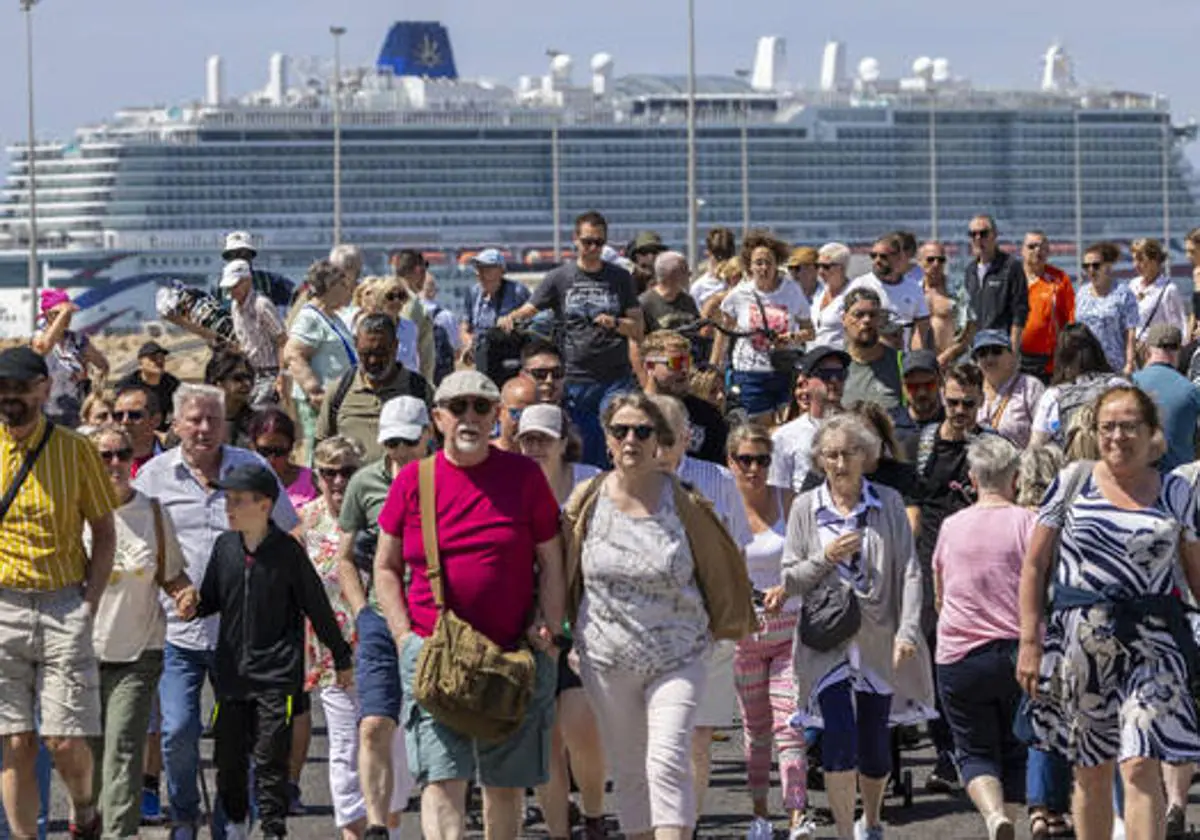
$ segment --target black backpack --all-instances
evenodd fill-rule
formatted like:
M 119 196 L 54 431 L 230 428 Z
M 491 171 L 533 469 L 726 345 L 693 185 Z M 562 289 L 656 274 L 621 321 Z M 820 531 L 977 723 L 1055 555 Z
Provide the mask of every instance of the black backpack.
M 443 379 L 455 370 L 455 355 L 451 338 L 446 328 L 438 322 L 438 316 L 445 310 L 440 306 L 434 303 L 427 311 L 427 316 L 432 321 L 435 349 L 434 385 L 440 384 Z
M 341 406 L 353 383 L 357 372 L 357 367 L 351 367 L 340 377 L 330 398 L 329 413 L 329 437 L 338 434 L 338 416 Z M 428 403 L 431 390 L 429 385 L 422 375 L 406 368 L 401 365 L 401 388 L 404 393 L 416 397 L 424 402 Z

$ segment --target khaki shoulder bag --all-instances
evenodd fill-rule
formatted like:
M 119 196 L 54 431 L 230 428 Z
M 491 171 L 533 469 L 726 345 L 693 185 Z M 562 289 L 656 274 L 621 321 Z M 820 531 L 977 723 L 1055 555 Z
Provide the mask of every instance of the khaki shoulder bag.
M 533 654 L 524 643 L 517 651 L 506 652 L 446 607 L 444 571 L 441 565 L 437 538 L 434 476 L 435 456 L 422 459 L 419 468 L 419 503 L 428 579 L 438 612 L 435 628 L 424 644 L 417 659 L 413 689 L 415 701 L 440 723 L 460 734 L 485 743 L 503 741 L 517 731 L 524 721 L 534 689 L 536 664 Z

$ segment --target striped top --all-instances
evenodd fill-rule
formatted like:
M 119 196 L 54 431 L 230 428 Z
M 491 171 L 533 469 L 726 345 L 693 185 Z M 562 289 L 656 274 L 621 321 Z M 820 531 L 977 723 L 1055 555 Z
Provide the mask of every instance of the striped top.
M 79 584 L 85 580 L 88 561 L 83 542 L 83 523 L 99 520 L 119 508 L 119 501 L 96 449 L 86 438 L 64 427 L 56 426 L 31 473 L 22 486 L 0 526 L 0 587 L 21 590 L 52 591 Z M 7 490 L 20 468 L 29 449 L 35 447 L 42 437 L 46 420 L 42 417 L 24 441 L 15 440 L 7 426 L 0 425 L 0 488 Z

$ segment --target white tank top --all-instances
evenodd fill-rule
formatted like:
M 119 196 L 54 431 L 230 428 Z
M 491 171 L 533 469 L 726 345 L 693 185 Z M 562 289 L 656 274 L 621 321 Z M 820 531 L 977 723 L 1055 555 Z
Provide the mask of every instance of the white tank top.
M 784 548 L 786 531 L 786 519 L 782 513 L 770 528 L 753 535 L 753 539 L 745 548 L 745 555 L 750 579 L 755 589 L 765 591 L 781 584 L 781 560 Z M 798 608 L 798 599 L 791 599 L 785 609 L 792 610 Z M 777 502 L 782 510 L 782 501 L 777 493 Z

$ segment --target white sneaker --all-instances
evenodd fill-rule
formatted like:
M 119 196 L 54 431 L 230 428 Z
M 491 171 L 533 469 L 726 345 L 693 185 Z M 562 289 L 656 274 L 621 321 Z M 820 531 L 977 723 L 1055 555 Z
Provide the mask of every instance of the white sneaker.
M 226 840 L 250 840 L 251 835 L 249 821 L 241 823 L 229 823 L 226 827 Z
M 817 831 L 817 825 L 806 813 L 797 824 L 790 829 L 789 836 L 789 840 L 815 840 Z
M 1126 836 L 1124 820 L 1118 817 L 1114 819 L 1112 840 L 1125 840 Z
M 990 817 L 986 822 L 989 840 L 1015 840 L 1015 825 L 1003 812 Z
M 884 840 L 884 830 L 882 824 L 872 827 L 868 827 L 863 817 L 856 821 L 854 826 L 855 840 Z
M 748 840 L 773 840 L 773 826 L 769 821 L 761 817 L 755 817 L 749 828 L 746 836 Z

